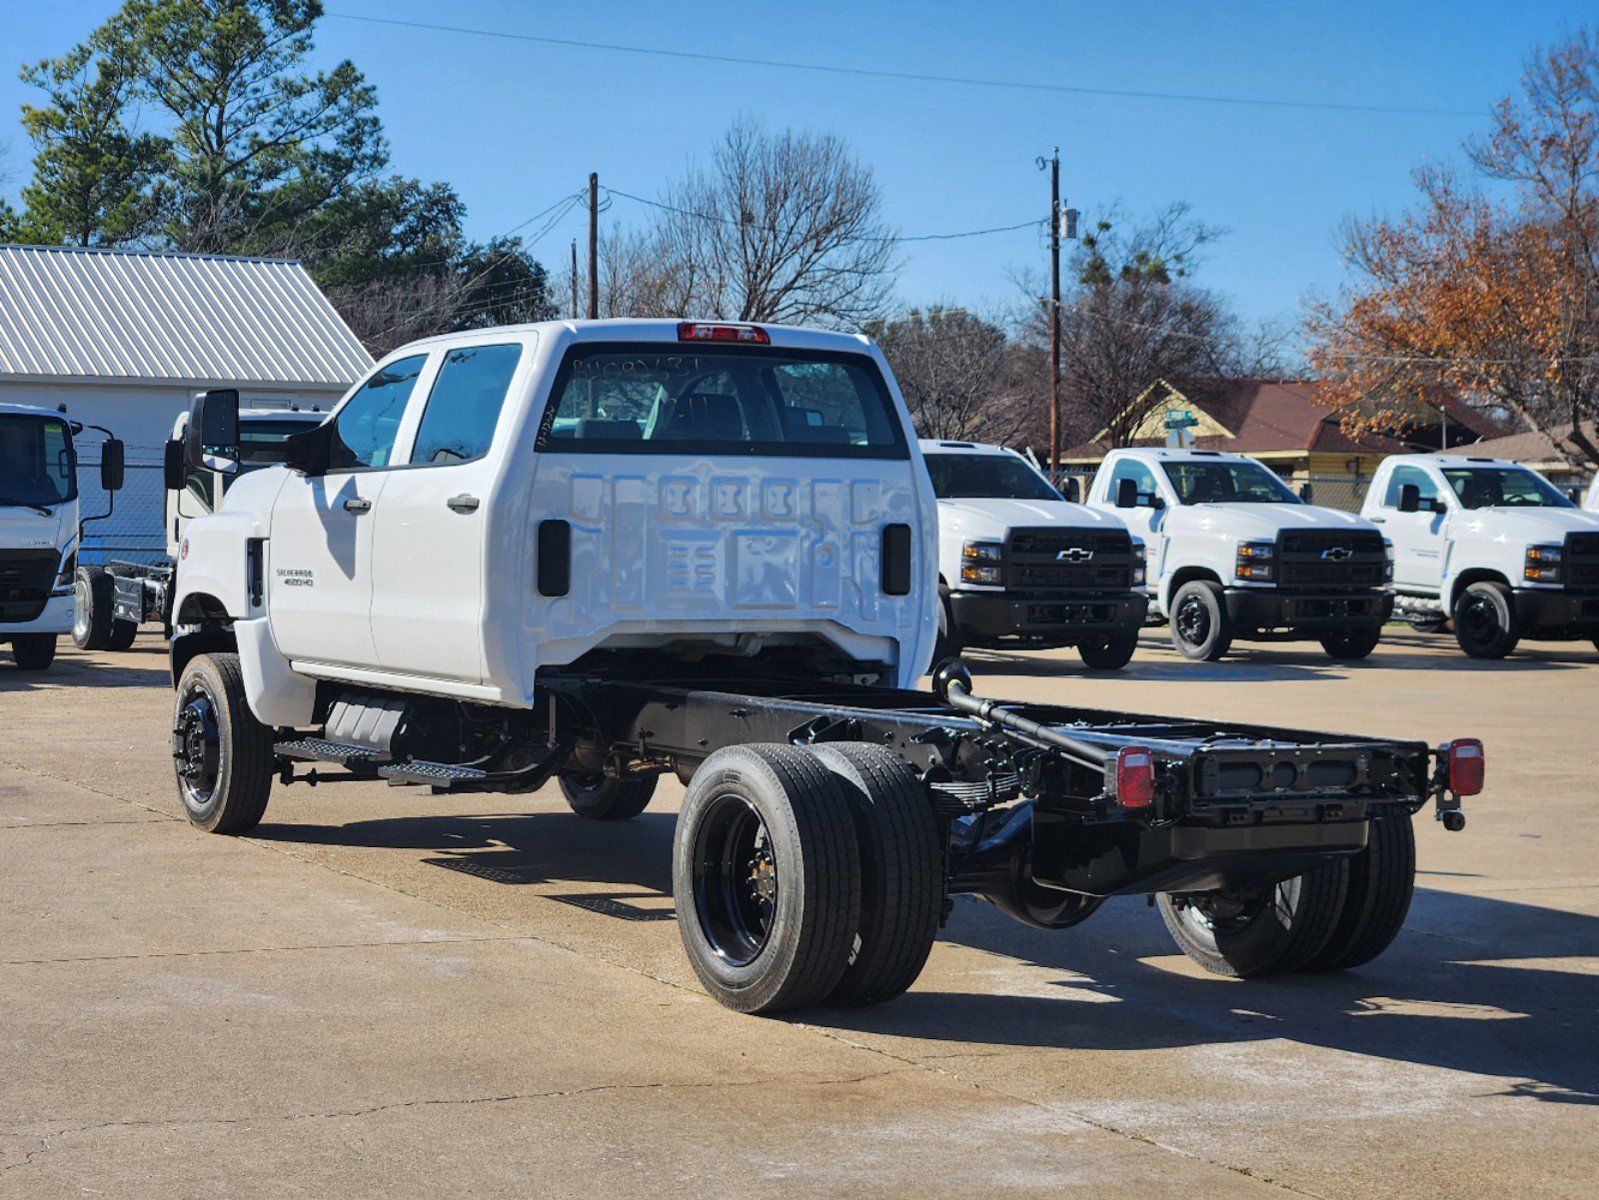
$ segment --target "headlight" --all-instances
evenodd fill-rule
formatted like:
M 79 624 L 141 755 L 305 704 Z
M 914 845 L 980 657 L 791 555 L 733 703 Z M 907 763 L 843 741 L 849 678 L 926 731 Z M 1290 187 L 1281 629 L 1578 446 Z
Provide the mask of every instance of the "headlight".
M 57 588 L 74 584 L 77 561 L 76 556 L 77 552 L 75 548 L 63 557 L 55 582 Z
M 1134 564 L 1132 574 L 1132 584 L 1137 587 L 1145 584 L 1147 577 L 1147 546 L 1141 539 L 1134 538 L 1132 542 L 1132 551 L 1134 559 Z
M 1551 584 L 1561 583 L 1561 565 L 1563 548 L 1560 544 L 1529 545 L 1526 550 L 1524 569 L 1524 579 L 1529 582 Z
M 1383 578 L 1384 583 L 1391 583 L 1394 578 L 1394 551 L 1392 541 L 1384 536 L 1383 543 L 1385 556 Z
M 1236 557 L 1235 574 L 1238 579 L 1260 582 L 1271 582 L 1274 578 L 1275 543 L 1267 541 L 1248 541 L 1238 543 Z
M 961 578 L 963 582 L 996 585 L 1002 583 L 1003 544 L 996 542 L 971 541 L 963 544 L 962 553 Z

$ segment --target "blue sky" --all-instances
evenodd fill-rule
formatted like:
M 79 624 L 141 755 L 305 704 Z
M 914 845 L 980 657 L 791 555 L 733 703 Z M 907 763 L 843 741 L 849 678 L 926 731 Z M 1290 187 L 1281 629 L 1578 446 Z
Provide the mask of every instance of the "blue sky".
M 320 58 L 351 57 L 376 85 L 397 171 L 453 182 L 469 207 L 469 231 L 482 238 L 512 227 L 583 184 L 590 169 L 619 189 L 649 195 L 712 142 L 732 114 L 750 112 L 770 124 L 837 132 L 877 171 L 888 219 L 909 235 L 1009 225 L 1043 212 L 1048 188 L 1033 159 L 1060 144 L 1069 202 L 1088 211 L 1117 200 L 1135 212 L 1186 199 L 1200 218 L 1231 230 L 1206 256 L 1198 280 L 1229 296 L 1247 318 L 1295 318 L 1306 294 L 1331 292 L 1341 280 L 1334 233 L 1344 217 L 1401 209 L 1411 197 L 1409 170 L 1424 159 L 1454 160 L 1461 137 L 1486 126 L 1486 117 L 1361 113 L 991 89 L 678 60 L 388 27 L 329 17 L 318 32 Z M 1593 18 L 1592 3 L 1254 3 L 978 4 L 929 0 L 868 5 L 817 0 L 802 6 L 700 3 L 544 3 L 539 0 L 328 0 L 328 11 L 727 55 L 1080 86 L 1347 104 L 1481 111 L 1515 85 L 1526 51 Z M 1046 262 L 1039 235 L 1032 230 L 907 248 L 899 288 L 907 302 L 1011 303 L 1016 272 Z M 0 1 L 8 51 L 19 61 L 62 52 L 117 6 L 108 0 Z M 30 94 L 8 67 L 0 77 L 0 139 L 10 143 L 11 194 L 27 170 L 28 147 L 12 115 Z M 539 243 L 538 253 L 557 265 L 581 227 L 576 213 Z M 618 199 L 604 220 L 642 220 L 643 210 Z

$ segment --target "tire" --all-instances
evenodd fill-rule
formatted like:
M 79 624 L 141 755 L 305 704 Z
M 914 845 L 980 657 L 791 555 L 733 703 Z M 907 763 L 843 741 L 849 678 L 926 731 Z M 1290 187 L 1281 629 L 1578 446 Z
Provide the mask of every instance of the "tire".
M 107 651 L 120 652 L 128 650 L 136 639 L 138 628 L 136 623 L 119 619 L 114 619 L 110 636 L 105 647 Z
M 1213 974 L 1242 978 L 1254 978 L 1303 970 L 1327 944 L 1341 913 L 1346 890 L 1347 868 L 1342 860 L 1299 876 L 1263 887 L 1254 893 L 1210 893 L 1181 898 L 1162 893 L 1157 903 L 1169 933 L 1188 957 Z
M 1367 848 L 1348 862 L 1348 881 L 1344 904 L 1329 940 L 1306 967 L 1313 971 L 1337 971 L 1359 966 L 1377 957 L 1391 944 L 1404 924 L 1413 897 L 1415 876 L 1415 842 L 1411 814 L 1402 812 L 1372 820 Z
M 1138 631 L 1131 631 L 1087 639 L 1077 646 L 1086 667 L 1092 670 L 1119 670 L 1129 662 L 1138 647 Z
M 1184 657 L 1194 661 L 1212 662 L 1221 659 L 1230 649 L 1235 631 L 1225 605 L 1222 590 L 1218 584 L 1204 579 L 1183 584 L 1174 595 L 1171 606 L 1170 636 L 1174 646 Z
M 1341 629 L 1322 635 L 1320 641 L 1326 653 L 1334 659 L 1345 661 L 1357 661 L 1368 657 L 1379 643 L 1382 633 L 1382 626 L 1360 626 Z
M 960 656 L 964 648 L 964 642 L 955 622 L 948 586 L 939 584 L 939 620 L 938 633 L 929 672 L 946 659 Z
M 1418 632 L 1430 634 L 1436 634 L 1446 632 L 1448 625 L 1448 618 L 1441 616 L 1429 617 L 1410 621 L 1412 628 Z
M 863 743 L 841 743 L 812 748 L 815 755 L 834 776 L 851 805 L 861 865 L 861 915 L 852 959 L 826 1000 L 831 1004 L 850 1006 L 878 1004 L 900 995 L 912 985 L 926 963 L 938 928 L 944 901 L 944 859 L 939 829 L 927 795 L 906 760 L 886 747 Z
M 14 634 L 11 639 L 11 653 L 17 669 L 26 672 L 42 672 L 50 667 L 56 654 L 57 634 Z
M 568 805 L 577 816 L 590 820 L 615 821 L 633 818 L 646 808 L 656 788 L 657 777 L 649 776 L 639 779 L 619 780 L 601 774 L 597 776 L 565 775 L 560 777 L 559 784 Z
M 1520 625 L 1509 590 L 1502 584 L 1491 580 L 1469 584 L 1457 598 L 1453 611 L 1453 621 L 1458 643 L 1467 656 L 1482 659 L 1503 659 L 1514 650 L 1520 639 Z
M 717 1002 L 742 1013 L 772 1013 L 814 1006 L 831 994 L 848 968 L 861 917 L 860 859 L 851 805 L 832 774 L 810 750 L 783 745 L 745 745 L 722 748 L 709 756 L 695 773 L 679 815 L 674 842 L 673 889 L 680 934 L 695 974 Z
M 80 650 L 106 650 L 112 633 L 113 618 L 114 578 L 101 567 L 84 565 L 78 567 L 74 579 L 74 605 L 72 637 L 75 644 Z
M 272 731 L 257 720 L 248 707 L 237 653 L 205 653 L 189 661 L 178 683 L 173 737 L 175 779 L 187 819 L 198 828 L 220 834 L 240 834 L 260 823 L 268 802 L 274 767 Z

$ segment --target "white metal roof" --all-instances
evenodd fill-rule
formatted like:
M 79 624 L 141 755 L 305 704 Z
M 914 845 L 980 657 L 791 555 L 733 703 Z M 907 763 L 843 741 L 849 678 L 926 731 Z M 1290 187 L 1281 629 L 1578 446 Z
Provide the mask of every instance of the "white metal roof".
M 0 378 L 324 385 L 341 390 L 370 368 L 373 361 L 301 264 L 293 261 L 173 253 L 0 245 Z

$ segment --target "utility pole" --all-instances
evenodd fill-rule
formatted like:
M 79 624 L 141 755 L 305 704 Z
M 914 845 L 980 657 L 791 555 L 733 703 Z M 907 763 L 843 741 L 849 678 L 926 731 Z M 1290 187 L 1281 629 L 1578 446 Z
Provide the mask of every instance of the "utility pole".
M 577 241 L 575 237 L 571 241 L 571 313 L 573 320 L 579 316 L 579 286 L 578 263 Z
M 588 255 L 589 293 L 588 314 L 589 319 L 598 319 L 598 235 L 597 231 L 599 186 L 597 173 L 591 173 L 589 177 L 589 210 Z
M 1050 469 L 1052 476 L 1057 476 L 1060 469 L 1060 415 L 1061 295 L 1060 253 L 1061 212 L 1060 191 L 1060 154 L 1056 146 L 1050 160 L 1051 187 L 1050 232 L 1051 277 L 1050 338 L 1050 387 L 1049 392 L 1050 414 Z

